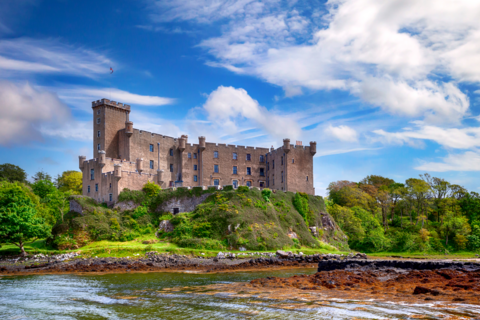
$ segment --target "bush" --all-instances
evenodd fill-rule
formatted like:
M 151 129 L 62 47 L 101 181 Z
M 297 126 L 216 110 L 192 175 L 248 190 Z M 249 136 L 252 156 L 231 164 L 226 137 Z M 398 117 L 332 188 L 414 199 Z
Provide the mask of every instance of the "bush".
M 264 189 L 263 189 L 261 193 L 262 195 L 262 196 L 266 202 L 270 202 L 270 198 L 272 194 L 272 191 L 270 189 L 266 188 Z
M 293 204 L 295 208 L 300 214 L 303 218 L 308 228 L 311 217 L 313 216 L 313 211 L 310 210 L 308 201 L 309 199 L 308 194 L 300 192 L 297 192 L 293 200 Z
M 248 186 L 240 186 L 237 188 L 237 192 L 244 193 L 249 191 L 250 190 Z
M 232 191 L 233 190 L 233 186 L 232 185 L 228 185 L 223 187 L 223 191 Z
M 137 219 L 144 216 L 144 215 L 148 214 L 148 210 L 147 207 L 143 206 L 140 206 L 136 208 L 132 214 L 132 217 L 135 219 Z
M 466 249 L 468 240 L 464 235 L 458 234 L 454 237 L 453 241 L 454 240 L 456 247 L 457 250 L 462 250 Z
M 118 198 L 119 202 L 126 202 L 131 201 L 137 204 L 141 204 L 145 201 L 146 193 L 143 192 L 139 190 L 131 190 L 127 188 L 124 188 L 120 193 Z
M 149 181 L 143 186 L 142 191 L 149 197 L 153 197 L 159 194 L 161 187 L 155 183 L 151 181 Z

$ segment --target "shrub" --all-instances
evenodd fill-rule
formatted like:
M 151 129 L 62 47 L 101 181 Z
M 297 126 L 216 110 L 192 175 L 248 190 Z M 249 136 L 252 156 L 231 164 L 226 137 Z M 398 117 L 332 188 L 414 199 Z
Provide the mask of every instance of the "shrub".
M 233 190 L 233 186 L 232 185 L 228 185 L 223 187 L 223 191 L 232 191 Z
M 295 208 L 300 214 L 303 218 L 308 228 L 310 219 L 313 215 L 313 212 L 309 209 L 308 198 L 308 194 L 300 192 L 297 192 L 293 200 L 293 204 Z
M 136 208 L 133 213 L 132 216 L 134 219 L 137 219 L 147 214 L 148 212 L 148 211 L 147 207 L 143 206 L 140 206 Z
M 237 188 L 237 192 L 244 193 L 249 191 L 249 187 L 247 186 L 240 186 Z
M 466 249 L 467 244 L 468 240 L 467 239 L 464 235 L 460 234 L 457 234 L 454 238 L 454 240 L 457 250 L 462 250 Z
M 149 197 L 153 197 L 159 194 L 161 187 L 155 183 L 151 181 L 149 181 L 143 186 L 142 191 Z
M 139 190 L 131 190 L 127 188 L 124 188 L 120 193 L 118 198 L 119 202 L 124 202 L 131 201 L 137 204 L 141 204 L 144 202 L 146 195 L 147 194 Z
M 263 189 L 261 193 L 262 195 L 262 196 L 266 202 L 270 202 L 270 198 L 272 194 L 272 191 L 270 189 L 266 188 L 264 189 Z
M 226 248 L 225 247 L 224 245 L 221 241 L 214 239 L 191 238 L 190 238 L 186 239 L 178 240 L 177 244 L 181 247 L 185 248 L 200 249 L 218 250 L 222 250 Z

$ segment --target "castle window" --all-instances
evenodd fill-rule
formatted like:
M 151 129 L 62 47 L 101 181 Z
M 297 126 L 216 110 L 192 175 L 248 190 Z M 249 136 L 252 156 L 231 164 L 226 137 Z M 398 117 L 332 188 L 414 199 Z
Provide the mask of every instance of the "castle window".
M 292 157 L 292 163 L 294 163 L 294 159 Z
M 233 160 L 237 160 L 237 154 L 235 151 L 233 154 L 232 152 Z
M 195 152 L 193 155 L 194 160 L 195 159 L 197 159 L 197 154 Z
M 249 161 L 251 160 L 251 154 L 246 154 L 246 160 Z
M 218 158 L 218 151 L 214 151 L 214 158 Z
M 272 169 L 276 168 L 275 167 L 275 162 L 276 161 L 272 160 Z
M 100 137 L 101 135 L 101 131 L 99 131 L 101 130 L 97 131 L 97 137 Z
M 260 181 L 260 187 L 263 188 L 264 188 L 264 182 L 262 181 Z
M 195 176 L 194 174 L 193 178 L 194 182 L 197 182 L 198 179 L 196 174 Z
M 113 200 L 113 194 L 110 193 L 109 196 L 109 201 L 112 202 Z
M 101 118 L 97 118 L 97 124 L 100 124 L 101 122 Z
M 101 114 L 100 113 L 100 110 L 97 110 L 97 115 Z
M 249 180 L 250 181 L 246 181 L 246 186 L 251 187 L 252 186 L 252 182 Z
M 101 144 L 97 144 L 97 150 L 101 150 Z
M 150 169 L 154 169 L 154 161 L 152 160 L 150 160 Z
M 169 152 L 170 156 L 173 156 L 173 149 L 170 149 Z
M 191 153 L 188 153 L 188 159 L 192 158 L 191 157 Z
M 193 168 L 194 171 L 197 171 L 197 165 L 194 165 Z
M 214 186 L 219 186 L 219 179 L 214 179 Z
M 233 166 L 233 174 L 237 174 L 237 166 Z
M 90 186 L 87 186 L 87 192 L 90 193 Z
M 98 184 L 99 183 L 95 184 L 95 191 L 98 192 Z
M 284 174 L 282 170 L 281 175 L 281 183 L 285 182 L 284 181 Z
M 173 164 L 170 164 L 170 172 L 173 172 Z
M 259 160 L 262 164 L 264 161 L 264 156 L 262 155 L 260 155 L 260 160 Z
M 264 168 L 260 168 L 260 176 L 265 176 Z
M 308 181 L 308 176 L 306 176 L 306 181 Z
M 110 182 L 109 186 L 110 190 L 112 188 L 112 184 Z
M 232 182 L 234 188 L 238 188 L 238 180 L 233 180 L 233 184 Z
M 214 165 L 214 171 L 215 173 L 219 173 L 219 165 Z
M 149 148 L 150 152 L 154 152 L 154 145 L 152 144 L 150 144 L 150 150 Z
M 94 169 L 91 169 L 90 174 L 90 179 L 93 180 L 94 180 Z
M 251 167 L 247 167 L 247 175 L 251 175 Z

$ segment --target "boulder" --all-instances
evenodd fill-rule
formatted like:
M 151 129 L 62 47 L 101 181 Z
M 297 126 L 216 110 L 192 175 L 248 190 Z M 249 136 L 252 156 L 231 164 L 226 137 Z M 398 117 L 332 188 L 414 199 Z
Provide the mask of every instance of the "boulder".
M 297 239 L 298 241 L 298 236 L 294 231 L 290 230 L 287 234 L 288 237 L 292 239 Z
M 276 253 L 277 256 L 281 258 L 288 258 L 289 256 L 290 255 L 286 252 L 281 250 L 277 250 Z
M 70 199 L 70 210 L 80 214 L 80 215 L 84 215 L 83 212 L 83 208 L 76 200 L 72 199 Z
M 216 257 L 218 259 L 225 259 L 225 254 L 221 252 L 219 252 Z
M 162 220 L 159 225 L 159 231 L 170 232 L 172 232 L 174 229 L 174 227 L 172 223 L 168 220 Z

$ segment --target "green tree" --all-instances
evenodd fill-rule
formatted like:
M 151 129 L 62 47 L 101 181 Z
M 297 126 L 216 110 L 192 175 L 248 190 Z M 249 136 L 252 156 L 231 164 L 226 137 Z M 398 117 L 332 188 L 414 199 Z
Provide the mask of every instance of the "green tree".
M 62 175 L 58 177 L 57 182 L 57 186 L 60 191 L 64 192 L 71 191 L 72 195 L 73 194 L 79 195 L 82 194 L 82 172 L 70 170 L 71 171 L 66 171 L 62 173 Z
M 0 182 L 1 180 L 5 180 L 11 182 L 12 182 L 16 181 L 24 183 L 26 182 L 27 175 L 23 169 L 15 165 L 9 163 L 5 163 L 0 165 Z
M 327 207 L 328 211 L 332 216 L 341 229 L 346 233 L 349 238 L 349 241 L 354 241 L 361 242 L 365 237 L 365 231 L 362 225 L 362 220 L 356 216 L 353 211 L 349 208 L 340 206 L 336 204 Z
M 51 181 L 47 180 L 39 180 L 32 184 L 32 189 L 34 193 L 42 199 L 46 198 L 48 194 L 55 192 L 57 190 L 55 186 Z
M 55 223 L 58 219 L 64 220 L 64 214 L 70 210 L 70 206 L 68 198 L 72 193 L 71 191 L 63 192 L 59 190 L 55 189 L 51 193 L 47 194 L 43 200 L 46 205 L 53 211 L 55 219 Z
M 385 236 L 384 230 L 382 226 L 377 218 L 369 212 L 359 207 L 353 207 L 351 209 L 356 217 L 360 219 L 362 227 L 365 232 L 365 238 L 361 241 L 352 241 L 351 247 L 361 250 L 377 252 L 387 249 L 389 245 L 389 241 Z
M 444 222 L 442 226 L 442 230 L 445 235 L 445 245 L 448 246 L 449 237 L 453 237 L 457 235 L 462 235 L 464 236 L 471 232 L 471 228 L 466 217 L 461 215 L 458 215 L 451 211 L 447 211 L 444 218 Z
M 22 186 L 17 183 L 0 183 L 0 240 L 14 244 L 20 248 L 22 255 L 26 255 L 24 247 L 26 242 L 34 239 L 47 237 L 50 233 L 49 226 L 45 223 L 43 219 L 36 216 L 37 211 L 34 204 Z
M 43 171 L 39 171 L 33 175 L 32 178 L 34 182 L 36 182 L 42 180 L 46 180 L 52 182 L 52 177 L 47 173 Z

